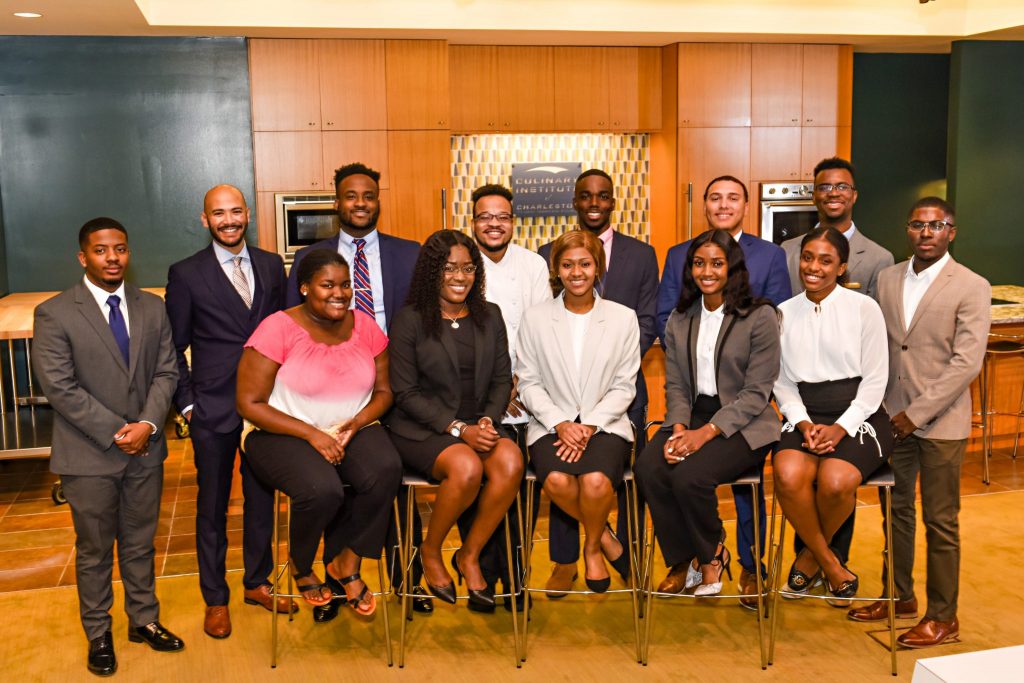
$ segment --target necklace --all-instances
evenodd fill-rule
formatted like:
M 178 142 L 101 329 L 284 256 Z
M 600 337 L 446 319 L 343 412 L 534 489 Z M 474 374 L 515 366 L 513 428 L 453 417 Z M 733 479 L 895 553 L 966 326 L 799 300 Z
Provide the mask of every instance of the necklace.
M 450 318 L 446 315 L 442 309 L 441 314 L 443 318 L 450 321 L 451 327 L 453 329 L 459 329 L 460 325 L 458 322 L 458 319 L 466 309 L 466 303 L 454 317 Z

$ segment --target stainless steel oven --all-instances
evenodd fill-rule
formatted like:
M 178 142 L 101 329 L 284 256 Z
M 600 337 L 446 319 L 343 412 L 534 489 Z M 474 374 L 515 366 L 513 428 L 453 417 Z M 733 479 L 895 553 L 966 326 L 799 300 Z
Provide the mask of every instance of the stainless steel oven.
M 294 255 L 299 249 L 335 235 L 341 229 L 334 205 L 335 196 L 333 192 L 316 193 L 297 194 L 281 193 L 275 194 L 278 251 L 288 265 L 294 260 Z
M 763 239 L 779 244 L 787 240 L 809 232 L 818 222 L 818 215 L 812 199 L 812 183 L 795 183 L 787 180 L 786 182 L 761 182 L 760 189 L 759 216 L 760 220 L 760 235 Z

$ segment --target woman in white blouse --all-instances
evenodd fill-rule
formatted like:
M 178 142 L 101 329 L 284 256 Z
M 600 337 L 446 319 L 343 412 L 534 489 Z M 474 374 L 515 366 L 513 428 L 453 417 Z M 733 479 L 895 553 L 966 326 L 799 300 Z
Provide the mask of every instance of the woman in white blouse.
M 803 238 L 799 263 L 800 276 L 806 291 L 780 305 L 783 316 L 781 371 L 773 392 L 786 422 L 773 459 L 774 485 L 785 514 L 807 547 L 799 553 L 789 573 L 789 589 L 804 593 L 823 574 L 830 592 L 837 598 L 851 598 L 857 593 L 858 577 L 839 561 L 828 542 L 854 509 L 856 488 L 886 461 L 892 445 L 890 422 L 881 405 L 888 379 L 888 352 L 884 320 L 878 304 L 871 298 L 840 286 L 845 279 L 850 245 L 845 237 L 833 228 L 816 228 Z
M 594 290 L 596 280 L 605 274 L 603 243 L 588 230 L 567 232 L 554 242 L 551 252 L 552 283 L 561 296 L 531 308 L 523 316 L 517 344 L 520 399 L 531 415 L 527 433 L 531 461 L 542 486 L 554 503 L 584 526 L 586 537 L 583 548 L 588 588 L 596 592 L 605 592 L 611 583 L 604 556 L 621 572 L 629 570 L 628 555 L 606 524 L 634 437 L 626 412 L 636 393 L 635 382 L 640 363 L 638 319 L 631 309 L 599 297 Z

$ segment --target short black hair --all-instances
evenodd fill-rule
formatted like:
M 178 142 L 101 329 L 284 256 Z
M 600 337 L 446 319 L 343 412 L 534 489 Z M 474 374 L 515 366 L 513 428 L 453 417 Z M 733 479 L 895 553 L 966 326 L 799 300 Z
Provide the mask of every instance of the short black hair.
M 825 227 L 819 226 L 806 233 L 801 241 L 801 252 L 808 243 L 818 240 L 824 240 L 831 244 L 837 251 L 839 258 L 840 264 L 848 264 L 850 252 L 849 241 L 842 232 L 832 227 Z M 845 285 L 849 279 L 849 269 L 837 279 L 838 284 Z
M 743 190 L 744 201 L 749 201 L 749 194 L 746 185 L 739 179 L 731 175 L 721 175 L 711 180 L 706 186 L 703 197 L 706 202 L 711 185 L 721 181 L 729 181 L 740 185 Z
M 127 239 L 128 234 L 126 229 L 121 223 L 114 219 L 109 217 L 96 217 L 86 222 L 80 229 L 78 237 L 80 249 L 84 250 L 88 243 L 89 237 L 92 233 L 107 229 L 114 229 L 123 233 Z
M 944 212 L 954 226 L 956 221 L 955 210 L 952 204 L 942 198 L 935 196 L 928 196 L 919 199 L 915 202 L 908 213 L 908 221 L 915 211 L 921 208 L 936 208 Z
M 813 171 L 813 176 L 815 179 L 820 172 L 827 170 L 836 169 L 847 170 L 856 185 L 856 175 L 854 166 L 850 161 L 837 156 L 828 158 L 824 159 L 818 162 Z
M 299 285 L 308 285 L 318 272 L 327 266 L 334 265 L 349 268 L 348 263 L 336 249 L 315 249 L 306 254 L 297 267 L 297 281 Z
M 381 173 L 359 162 L 355 162 L 343 166 L 335 170 L 334 179 L 334 186 L 336 192 L 341 181 L 350 176 L 359 174 L 368 176 L 379 186 Z
M 580 181 L 589 176 L 599 176 L 606 179 L 614 190 L 614 182 L 608 173 L 602 170 L 595 168 L 591 168 L 581 173 L 577 178 L 575 182 L 578 185 Z
M 500 184 L 486 184 L 474 190 L 471 196 L 473 213 L 475 214 L 476 206 L 477 202 L 481 199 L 488 196 L 501 196 L 510 202 L 510 204 L 514 203 L 513 194 L 510 189 Z

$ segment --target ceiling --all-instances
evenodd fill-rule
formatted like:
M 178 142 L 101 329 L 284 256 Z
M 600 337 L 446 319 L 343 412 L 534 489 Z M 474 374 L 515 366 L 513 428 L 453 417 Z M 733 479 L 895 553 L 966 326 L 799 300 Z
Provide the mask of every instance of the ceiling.
M 96 35 L 153 36 L 236 35 L 267 37 L 433 38 L 443 38 L 454 44 L 662 45 L 677 42 L 818 42 L 853 44 L 859 52 L 946 52 L 954 39 L 1024 40 L 1024 3 L 1007 0 L 934 0 L 924 5 L 914 0 L 457 0 L 191 0 L 0 0 L 0 33 L 10 35 Z M 44 14 L 40 19 L 23 19 L 12 16 L 20 10 Z

